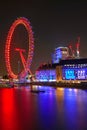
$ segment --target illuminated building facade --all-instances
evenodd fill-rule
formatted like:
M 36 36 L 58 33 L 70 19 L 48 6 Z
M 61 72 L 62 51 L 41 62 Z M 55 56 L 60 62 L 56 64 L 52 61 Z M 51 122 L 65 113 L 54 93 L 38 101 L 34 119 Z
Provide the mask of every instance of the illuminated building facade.
M 49 64 L 45 64 L 45 65 L 40 66 L 36 72 L 36 77 L 37 81 L 42 81 L 46 82 L 49 81 L 47 82 L 56 81 L 56 73 L 55 66 Z
M 59 81 L 68 80 L 66 81 L 73 80 L 87 80 L 87 59 L 69 59 L 65 60 L 60 60 L 60 62 L 58 63 L 52 64 L 50 65 L 51 64 L 47 65 L 49 64 L 42 65 L 41 68 L 40 66 L 36 72 L 36 79 L 39 81 L 50 81 L 48 82 L 53 81 Z
M 63 80 L 87 80 L 87 59 L 73 59 L 71 60 L 66 60 L 64 66 L 63 64 L 62 73 L 63 74 L 62 77 Z

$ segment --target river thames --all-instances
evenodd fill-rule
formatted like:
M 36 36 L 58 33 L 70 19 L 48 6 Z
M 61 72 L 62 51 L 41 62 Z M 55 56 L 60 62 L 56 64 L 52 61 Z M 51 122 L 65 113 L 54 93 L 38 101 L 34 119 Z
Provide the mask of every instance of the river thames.
M 59 88 L 55 89 L 51 87 L 43 87 L 39 86 L 39 89 L 44 90 L 46 91 L 43 93 L 31 93 L 30 91 L 30 87 L 28 86 L 25 87 L 5 88 L 1 88 L 0 91 L 0 130 L 87 130 L 87 90 L 76 89 L 64 88 Z

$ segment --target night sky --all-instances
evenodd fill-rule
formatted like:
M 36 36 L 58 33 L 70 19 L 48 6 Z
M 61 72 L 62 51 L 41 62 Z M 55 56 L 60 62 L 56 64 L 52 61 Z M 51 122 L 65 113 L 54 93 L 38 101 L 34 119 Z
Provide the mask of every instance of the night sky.
M 68 46 L 70 42 L 71 44 L 72 42 L 73 48 L 75 48 L 75 44 L 78 36 L 80 36 L 81 40 L 80 47 L 80 53 L 81 57 L 87 57 L 87 2 L 71 2 L 73 1 L 67 2 L 61 2 L 63 1 L 59 2 L 58 0 L 42 0 L 38 1 L 40 0 L 33 1 L 35 0 L 21 1 L 23 0 L 19 1 L 15 0 L 16 1 L 6 1 L 6 2 L 3 0 L 4 1 L 0 1 L 0 56 L 1 60 L 0 65 L 0 75 L 2 75 L 6 74 L 6 69 L 5 64 L 4 53 L 6 37 L 10 27 L 14 21 L 18 17 L 24 17 L 28 18 L 31 23 L 32 28 L 34 33 L 35 45 L 34 55 L 32 63 L 31 70 L 34 72 L 38 67 L 41 63 L 50 62 L 51 62 L 51 56 L 55 48 L 59 46 Z M 26 48 L 28 46 L 24 43 L 20 43 Z M 20 39 L 20 41 L 24 41 L 22 40 Z

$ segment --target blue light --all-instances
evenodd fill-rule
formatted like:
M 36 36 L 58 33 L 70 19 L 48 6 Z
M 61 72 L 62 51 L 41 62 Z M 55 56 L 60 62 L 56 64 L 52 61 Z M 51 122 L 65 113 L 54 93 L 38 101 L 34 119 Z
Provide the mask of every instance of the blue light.
M 42 81 L 46 82 L 46 81 L 50 82 L 51 81 L 55 81 L 56 79 L 56 74 L 55 70 L 39 70 L 41 71 L 37 71 L 36 74 L 36 78 L 38 81 Z
M 86 79 L 86 70 L 84 69 L 80 69 L 78 70 L 77 71 L 77 78 L 80 79 Z
M 59 49 L 55 49 L 55 51 L 52 57 L 53 64 L 54 63 L 59 63 L 59 61 L 62 57 L 62 53 L 60 49 L 58 48 Z
M 79 80 L 83 80 L 87 79 L 87 68 L 86 67 L 80 68 L 82 67 L 78 68 L 77 67 L 71 68 L 66 66 L 66 67 L 63 68 L 63 79 L 70 80 L 68 79 L 72 79 L 75 80 L 73 79 Z
M 75 73 L 73 69 L 66 69 L 65 72 L 65 78 L 69 80 L 70 79 L 75 79 Z

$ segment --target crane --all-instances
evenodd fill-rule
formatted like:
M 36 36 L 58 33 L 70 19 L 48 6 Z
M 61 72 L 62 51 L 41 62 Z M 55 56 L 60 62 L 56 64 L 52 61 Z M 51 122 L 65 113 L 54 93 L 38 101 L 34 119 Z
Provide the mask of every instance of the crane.
M 80 53 L 79 49 L 80 43 L 80 37 L 77 37 L 76 49 L 77 57 L 78 59 L 80 57 Z
M 75 52 L 72 48 L 72 45 L 70 43 L 69 48 L 71 52 L 71 57 L 75 57 Z

